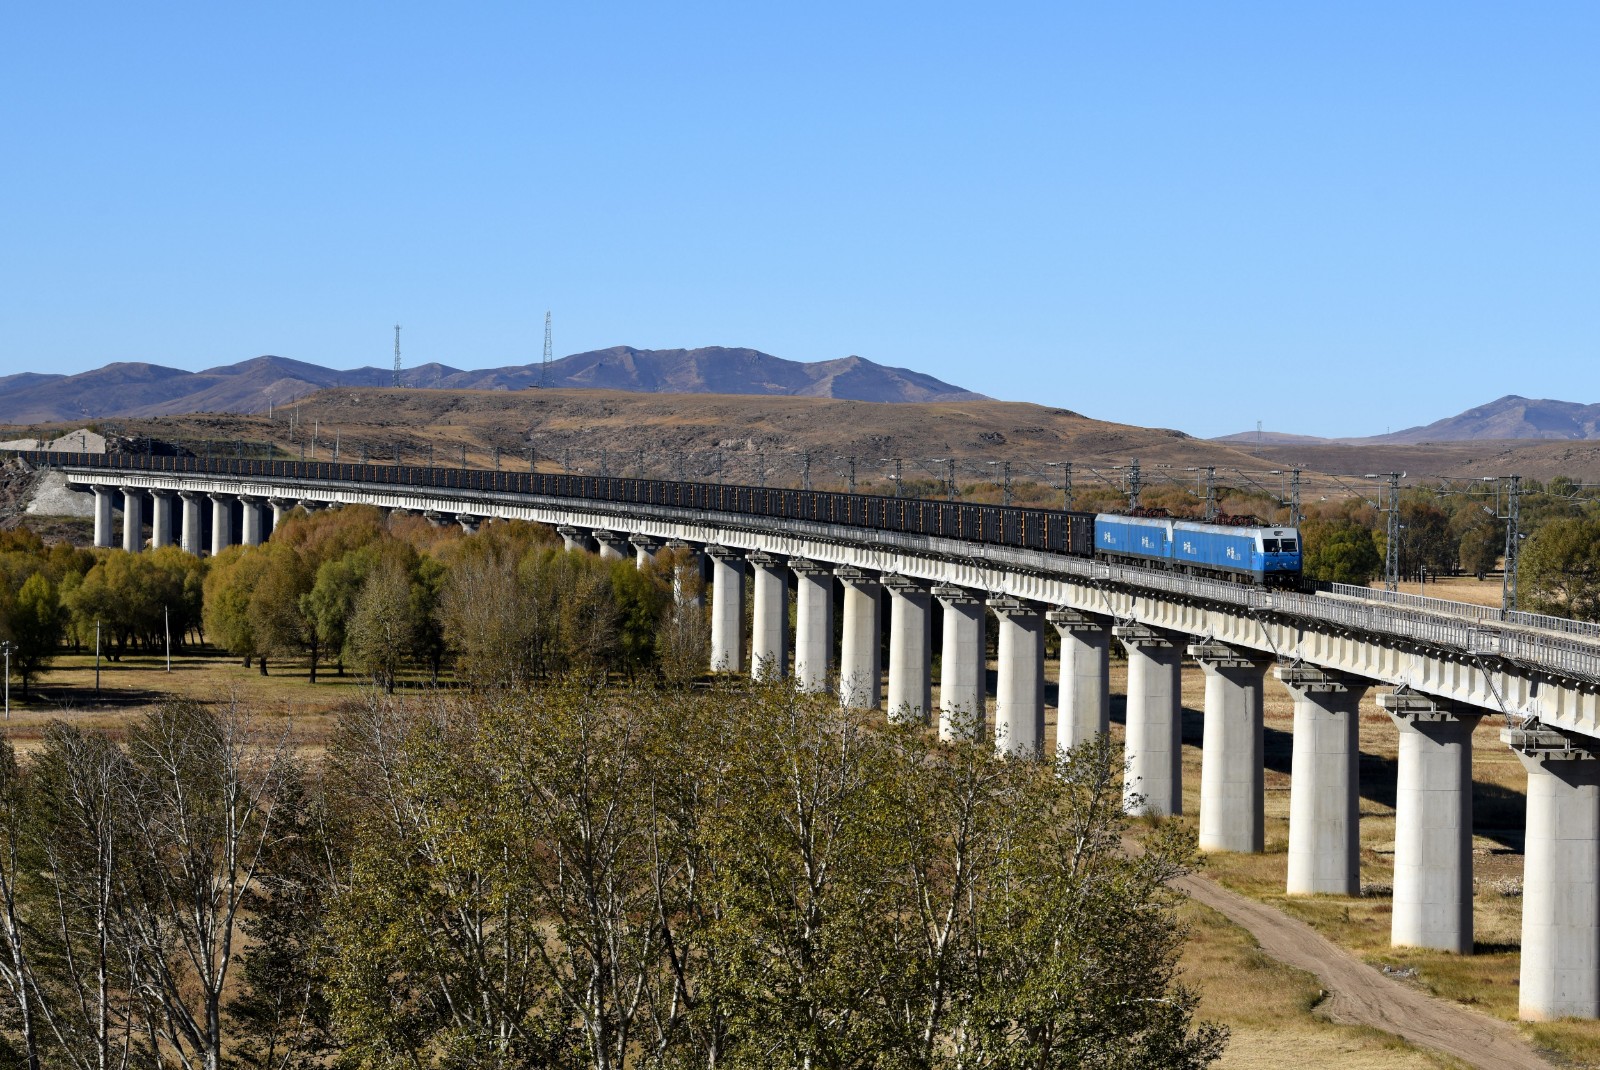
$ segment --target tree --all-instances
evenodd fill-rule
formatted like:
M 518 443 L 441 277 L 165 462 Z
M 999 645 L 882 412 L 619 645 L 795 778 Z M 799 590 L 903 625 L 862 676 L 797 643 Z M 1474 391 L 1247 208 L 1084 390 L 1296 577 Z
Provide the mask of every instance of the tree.
M 139 818 L 132 827 L 133 862 L 119 897 L 120 922 L 140 1020 L 152 1047 L 177 1052 L 187 1065 L 220 1070 L 227 1041 L 223 999 L 237 958 L 242 908 L 261 877 L 268 849 L 287 820 L 279 808 L 296 797 L 288 788 L 293 768 L 286 746 L 253 737 L 243 712 L 233 709 L 216 712 L 191 702 L 174 702 L 157 709 L 129 732 L 127 801 Z
M 1560 518 L 1547 522 L 1529 537 L 1519 561 L 1519 602 L 1523 608 L 1582 620 L 1600 620 L 1600 519 L 1582 518 Z
M 11 656 L 11 671 L 21 679 L 24 696 L 28 694 L 30 684 L 48 665 L 61 641 L 63 617 L 55 586 L 44 572 L 37 572 L 24 582 L 16 597 L 11 615 L 10 629 L 14 646 Z
M 257 551 L 264 559 L 248 598 L 246 614 L 253 643 L 262 657 L 263 674 L 267 654 L 285 658 L 305 653 L 309 659 L 309 681 L 315 683 L 321 646 L 320 635 L 314 621 L 305 611 L 304 598 L 312 589 L 315 573 L 306 557 L 286 543 L 268 542 Z
M 1332 520 L 1307 520 L 1300 527 L 1303 543 L 1303 574 L 1307 579 L 1327 582 L 1364 585 L 1380 572 L 1382 561 L 1370 530 L 1351 521 L 1336 518 Z
M 401 561 L 392 556 L 380 560 L 366 580 L 354 605 L 347 634 L 346 649 L 351 660 L 388 692 L 393 692 L 398 672 L 418 646 L 419 623 L 416 616 L 417 604 L 412 595 L 411 573 Z

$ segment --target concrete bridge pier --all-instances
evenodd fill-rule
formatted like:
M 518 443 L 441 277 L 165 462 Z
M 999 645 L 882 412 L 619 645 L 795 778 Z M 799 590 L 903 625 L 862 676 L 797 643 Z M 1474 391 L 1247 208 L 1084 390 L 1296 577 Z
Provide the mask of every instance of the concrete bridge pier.
M 743 661 L 744 558 L 740 553 L 718 545 L 709 545 L 705 551 L 712 564 L 711 667 L 713 671 L 731 672 L 738 670 Z
M 142 507 L 143 501 L 142 490 L 125 486 L 121 491 L 124 500 L 123 517 L 123 549 L 130 553 L 136 553 L 144 548 Z
M 1031 604 L 1010 597 L 991 600 L 990 605 L 998 617 L 997 676 L 994 735 L 996 748 L 1000 753 L 1020 757 L 1036 757 L 1041 753 L 1044 734 L 1043 673 L 1044 651 L 1041 613 Z
M 456 521 L 466 535 L 475 534 L 484 522 L 486 518 L 473 514 L 461 513 L 456 515 Z
M 1201 850 L 1258 853 L 1264 850 L 1264 818 L 1263 687 L 1270 659 L 1254 652 L 1238 650 L 1216 642 L 1190 644 L 1187 652 L 1198 661 L 1206 677 L 1198 844 Z
M 889 592 L 891 609 L 887 705 L 888 719 L 898 722 L 924 722 L 931 711 L 931 678 L 930 651 L 931 641 L 930 596 L 927 587 L 913 579 L 896 574 L 884 576 L 883 585 Z
M 1350 896 L 1359 895 L 1358 705 L 1370 683 L 1335 671 L 1303 664 L 1277 667 L 1273 673 L 1294 695 L 1294 709 L 1287 894 L 1326 894 Z
M 180 492 L 181 510 L 181 525 L 180 545 L 184 551 L 198 557 L 203 554 L 202 531 L 201 495 L 190 492 Z
M 1106 734 L 1109 730 L 1110 689 L 1109 684 L 1109 622 L 1071 610 L 1056 609 L 1046 612 L 1046 620 L 1056 628 L 1060 637 L 1060 652 L 1058 697 L 1057 750 L 1063 752 L 1096 735 Z
M 1139 625 L 1117 625 L 1112 631 L 1128 652 L 1128 671 L 1125 742 L 1127 766 L 1123 801 L 1129 812 L 1165 816 L 1182 813 L 1181 770 L 1181 649 L 1178 637 Z
M 570 525 L 557 525 L 556 531 L 563 537 L 564 547 L 567 552 L 594 551 L 595 547 L 594 541 L 586 530 Z
M 788 590 L 784 559 L 759 550 L 746 556 L 752 569 L 753 609 L 751 649 L 751 676 L 757 679 L 782 679 L 787 673 Z
M 647 535 L 637 533 L 629 536 L 629 541 L 635 550 L 635 563 L 637 568 L 642 570 L 656 561 L 656 555 L 663 545 L 661 541 Z
M 592 534 L 598 545 L 598 553 L 601 560 L 608 561 L 625 560 L 629 555 L 623 548 L 626 544 L 625 538 L 617 532 L 606 530 L 596 530 Z
M 1391 944 L 1471 954 L 1474 948 L 1471 773 L 1472 733 L 1484 712 L 1402 688 L 1377 698 L 1399 730 L 1396 823 Z
M 799 690 L 814 693 L 829 691 L 829 673 L 832 667 L 832 653 L 834 621 L 833 569 L 808 560 L 796 558 L 790 560 L 790 567 L 796 576 L 796 629 L 794 671 Z
M 986 722 L 986 613 L 982 594 L 953 586 L 941 585 L 933 588 L 931 594 L 940 603 L 942 616 L 939 731 L 941 739 L 950 740 L 958 737 L 981 738 Z
M 263 513 L 261 500 L 242 495 L 239 499 L 241 506 L 241 542 L 248 546 L 258 546 L 264 541 L 263 530 Z
M 222 494 L 209 494 L 212 505 L 212 539 L 211 552 L 214 557 L 234 543 L 232 531 L 232 512 L 233 496 Z
M 115 505 L 112 495 L 118 492 L 109 486 L 95 485 L 93 489 L 95 500 L 94 546 L 98 548 L 112 548 L 115 544 L 115 521 L 114 517 Z
M 881 665 L 881 586 L 875 577 L 860 569 L 845 566 L 837 569 L 836 574 L 843 584 L 842 633 L 839 679 L 841 705 L 847 708 L 876 709 L 882 702 Z
M 673 570 L 673 590 L 674 604 L 680 606 L 691 605 L 698 609 L 705 606 L 705 586 L 703 578 L 703 555 L 700 549 L 694 545 L 679 539 L 671 539 L 665 545 L 666 549 L 672 552 L 676 558 Z
M 291 499 L 286 499 L 279 497 L 273 497 L 266 500 L 271 510 L 271 519 L 272 529 L 275 533 L 286 520 L 298 502 Z
M 173 541 L 173 492 L 156 490 L 151 492 L 152 501 L 150 549 L 158 549 L 171 545 Z
M 1519 1014 L 1523 1019 L 1539 1021 L 1565 1017 L 1600 1018 L 1600 753 L 1594 742 L 1551 730 L 1506 728 L 1500 736 L 1519 756 L 1528 775 L 1519 997 Z

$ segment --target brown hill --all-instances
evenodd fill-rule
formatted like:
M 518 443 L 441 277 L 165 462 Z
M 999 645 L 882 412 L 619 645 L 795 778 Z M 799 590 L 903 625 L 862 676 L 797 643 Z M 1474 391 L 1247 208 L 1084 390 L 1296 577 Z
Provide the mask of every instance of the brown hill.
M 1584 404 L 1544 399 L 1529 399 L 1514 395 L 1508 395 L 1487 404 L 1433 423 L 1359 441 L 1378 443 L 1413 443 L 1482 440 L 1532 439 L 1541 440 L 1600 440 L 1600 404 Z
M 543 378 L 554 388 L 593 388 L 647 392 L 820 396 L 884 402 L 911 402 L 978 399 L 982 396 L 911 370 L 883 366 L 859 357 L 810 363 L 786 360 L 751 349 L 711 348 L 656 350 L 615 347 L 572 355 L 553 362 L 546 377 L 537 364 L 466 371 L 435 363 L 404 371 L 402 380 L 407 386 L 464 390 L 518 391 L 540 386 Z M 0 421 L 23 423 L 125 416 L 153 416 L 199 412 L 256 413 L 330 387 L 378 387 L 391 385 L 393 370 L 373 367 L 337 370 L 275 356 L 264 356 L 195 373 L 144 363 L 119 363 L 71 376 L 27 373 L 0 379 Z
M 109 429 L 127 437 L 151 436 L 230 451 L 236 442 L 273 441 L 286 455 L 328 458 L 337 440 L 343 459 L 394 459 L 397 444 L 406 461 L 445 464 L 457 464 L 464 445 L 474 466 L 491 465 L 497 447 L 505 467 L 525 467 L 529 448 L 535 449 L 541 470 L 595 472 L 693 477 L 799 486 L 809 453 L 813 485 L 843 486 L 853 456 L 859 483 L 889 493 L 894 458 L 900 458 L 905 479 L 931 483 L 944 477 L 948 458 L 958 461 L 957 479 L 964 484 L 999 479 L 1000 463 L 1010 462 L 1014 480 L 1058 484 L 1061 471 L 1048 463 L 1072 461 L 1078 487 L 1120 481 L 1116 467 L 1138 458 L 1150 483 L 1195 482 L 1194 465 L 1261 470 L 1262 462 L 1237 449 L 1192 438 L 1179 431 L 1141 428 L 1092 420 L 1064 409 L 991 400 L 887 404 L 833 398 L 658 394 L 617 391 L 538 390 L 521 392 L 340 388 L 316 393 L 267 417 L 203 414 L 119 420 Z M 29 427 L 4 432 L 4 438 L 44 434 L 47 428 Z

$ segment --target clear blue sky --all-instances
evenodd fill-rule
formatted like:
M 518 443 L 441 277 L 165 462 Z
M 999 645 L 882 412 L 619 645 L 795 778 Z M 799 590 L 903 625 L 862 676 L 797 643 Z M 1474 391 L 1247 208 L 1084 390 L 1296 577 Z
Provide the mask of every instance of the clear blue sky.
M 924 371 L 997 397 L 1065 406 L 1096 417 L 1216 434 L 1251 428 L 1357 435 L 1430 421 L 1506 393 L 1600 402 L 1600 5 L 1176 3 L 934 6 L 930 4 L 17 4 L 0 13 L 0 371 L 79 371 L 118 359 L 197 369 L 269 353 L 343 367 L 389 361 L 392 323 L 404 324 L 406 360 L 477 368 L 538 359 L 544 310 L 554 309 L 557 355 L 606 346 L 744 345 L 802 361 L 855 355 Z

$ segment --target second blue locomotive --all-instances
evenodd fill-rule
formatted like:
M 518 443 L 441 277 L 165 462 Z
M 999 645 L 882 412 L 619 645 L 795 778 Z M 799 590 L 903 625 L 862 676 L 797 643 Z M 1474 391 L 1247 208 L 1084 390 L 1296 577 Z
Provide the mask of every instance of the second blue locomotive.
M 1095 518 L 1095 557 L 1273 587 L 1298 588 L 1301 576 L 1302 556 L 1299 532 L 1295 527 L 1215 524 L 1169 518 L 1098 514 Z

